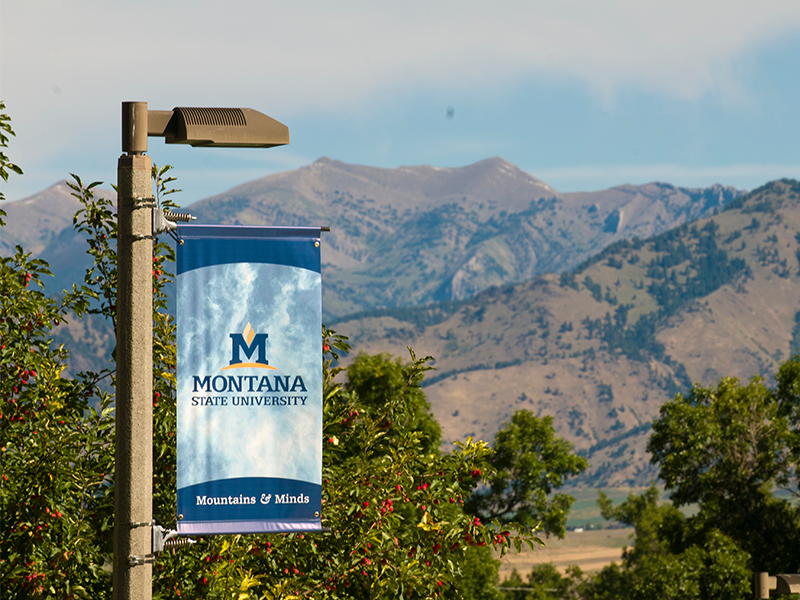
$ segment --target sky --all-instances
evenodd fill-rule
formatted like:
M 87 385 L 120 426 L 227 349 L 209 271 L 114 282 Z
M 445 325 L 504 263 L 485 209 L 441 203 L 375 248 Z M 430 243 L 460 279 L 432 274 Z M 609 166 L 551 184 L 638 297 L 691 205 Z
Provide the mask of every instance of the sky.
M 208 149 L 166 145 L 159 137 L 150 140 L 149 154 L 157 165 L 172 164 L 183 192 L 177 200 L 184 206 L 257 178 L 307 165 L 323 156 L 347 162 L 387 168 L 423 164 L 456 168 L 499 155 L 562 192 L 662 181 L 693 188 L 719 183 L 749 190 L 777 178 L 800 176 L 800 1 L 570 0 L 553 1 L 391 0 L 374 1 L 256 0 L 1 0 L 0 5 L 0 94 L 17 135 L 5 153 L 26 172 L 1 185 L 8 200 L 23 199 L 75 173 L 85 181 L 113 183 L 119 154 L 121 101 L 147 101 L 150 109 L 169 110 L 176 106 L 248 107 L 265 113 L 290 127 L 291 145 L 269 149 Z

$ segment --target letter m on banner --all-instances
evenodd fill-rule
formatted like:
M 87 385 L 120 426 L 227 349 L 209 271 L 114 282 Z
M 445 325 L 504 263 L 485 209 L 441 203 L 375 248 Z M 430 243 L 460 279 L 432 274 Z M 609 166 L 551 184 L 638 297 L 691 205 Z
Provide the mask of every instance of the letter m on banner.
M 232 342 L 231 359 L 229 363 L 231 365 L 243 363 L 240 357 L 240 350 L 243 350 L 246 358 L 251 358 L 257 349 L 258 357 L 255 363 L 267 365 L 269 364 L 266 358 L 266 341 L 269 335 L 265 333 L 260 333 L 256 334 L 249 322 L 242 333 L 229 333 Z

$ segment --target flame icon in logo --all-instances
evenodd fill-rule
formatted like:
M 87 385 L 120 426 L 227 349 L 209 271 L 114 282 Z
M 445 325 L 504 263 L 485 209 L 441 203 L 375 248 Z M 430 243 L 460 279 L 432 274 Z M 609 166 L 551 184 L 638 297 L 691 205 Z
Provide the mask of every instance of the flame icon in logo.
M 250 322 L 248 322 L 243 331 L 242 334 L 247 343 L 248 347 L 251 344 L 256 334 L 254 329 L 252 327 Z

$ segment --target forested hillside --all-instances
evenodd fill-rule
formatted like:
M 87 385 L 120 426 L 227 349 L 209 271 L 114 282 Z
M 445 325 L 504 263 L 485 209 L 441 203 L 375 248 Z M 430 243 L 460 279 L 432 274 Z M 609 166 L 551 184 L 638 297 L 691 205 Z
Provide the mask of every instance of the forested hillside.
M 800 319 L 800 184 L 792 180 L 772 182 L 732 203 L 711 218 L 684 225 L 647 240 L 620 240 L 572 271 L 540 277 L 525 283 L 492 288 L 465 302 L 434 305 L 416 310 L 389 310 L 339 321 L 334 327 L 352 336 L 356 346 L 370 352 L 385 351 L 403 355 L 406 345 L 436 358 L 437 372 L 429 378 L 426 389 L 447 440 L 469 434 L 488 439 L 516 408 L 526 407 L 540 414 L 553 414 L 559 432 L 590 457 L 593 466 L 580 483 L 595 485 L 645 485 L 655 474 L 643 449 L 650 424 L 662 403 L 678 392 L 688 392 L 693 381 L 710 385 L 726 374 L 746 380 L 757 373 L 768 376 L 799 346 Z

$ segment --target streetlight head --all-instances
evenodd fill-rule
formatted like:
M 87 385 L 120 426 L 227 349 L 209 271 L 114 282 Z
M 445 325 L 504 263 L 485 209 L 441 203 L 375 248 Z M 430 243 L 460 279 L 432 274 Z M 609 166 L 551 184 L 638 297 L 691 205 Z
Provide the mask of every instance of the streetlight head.
M 170 111 L 148 111 L 148 136 L 164 136 L 166 144 L 188 144 L 194 147 L 261 147 L 265 148 L 289 144 L 290 139 L 288 127 L 266 115 L 255 110 L 246 108 L 213 108 L 177 107 Z
M 796 594 L 800 592 L 800 575 L 796 574 L 784 574 L 782 575 L 776 575 L 776 589 L 778 594 L 783 595 Z

